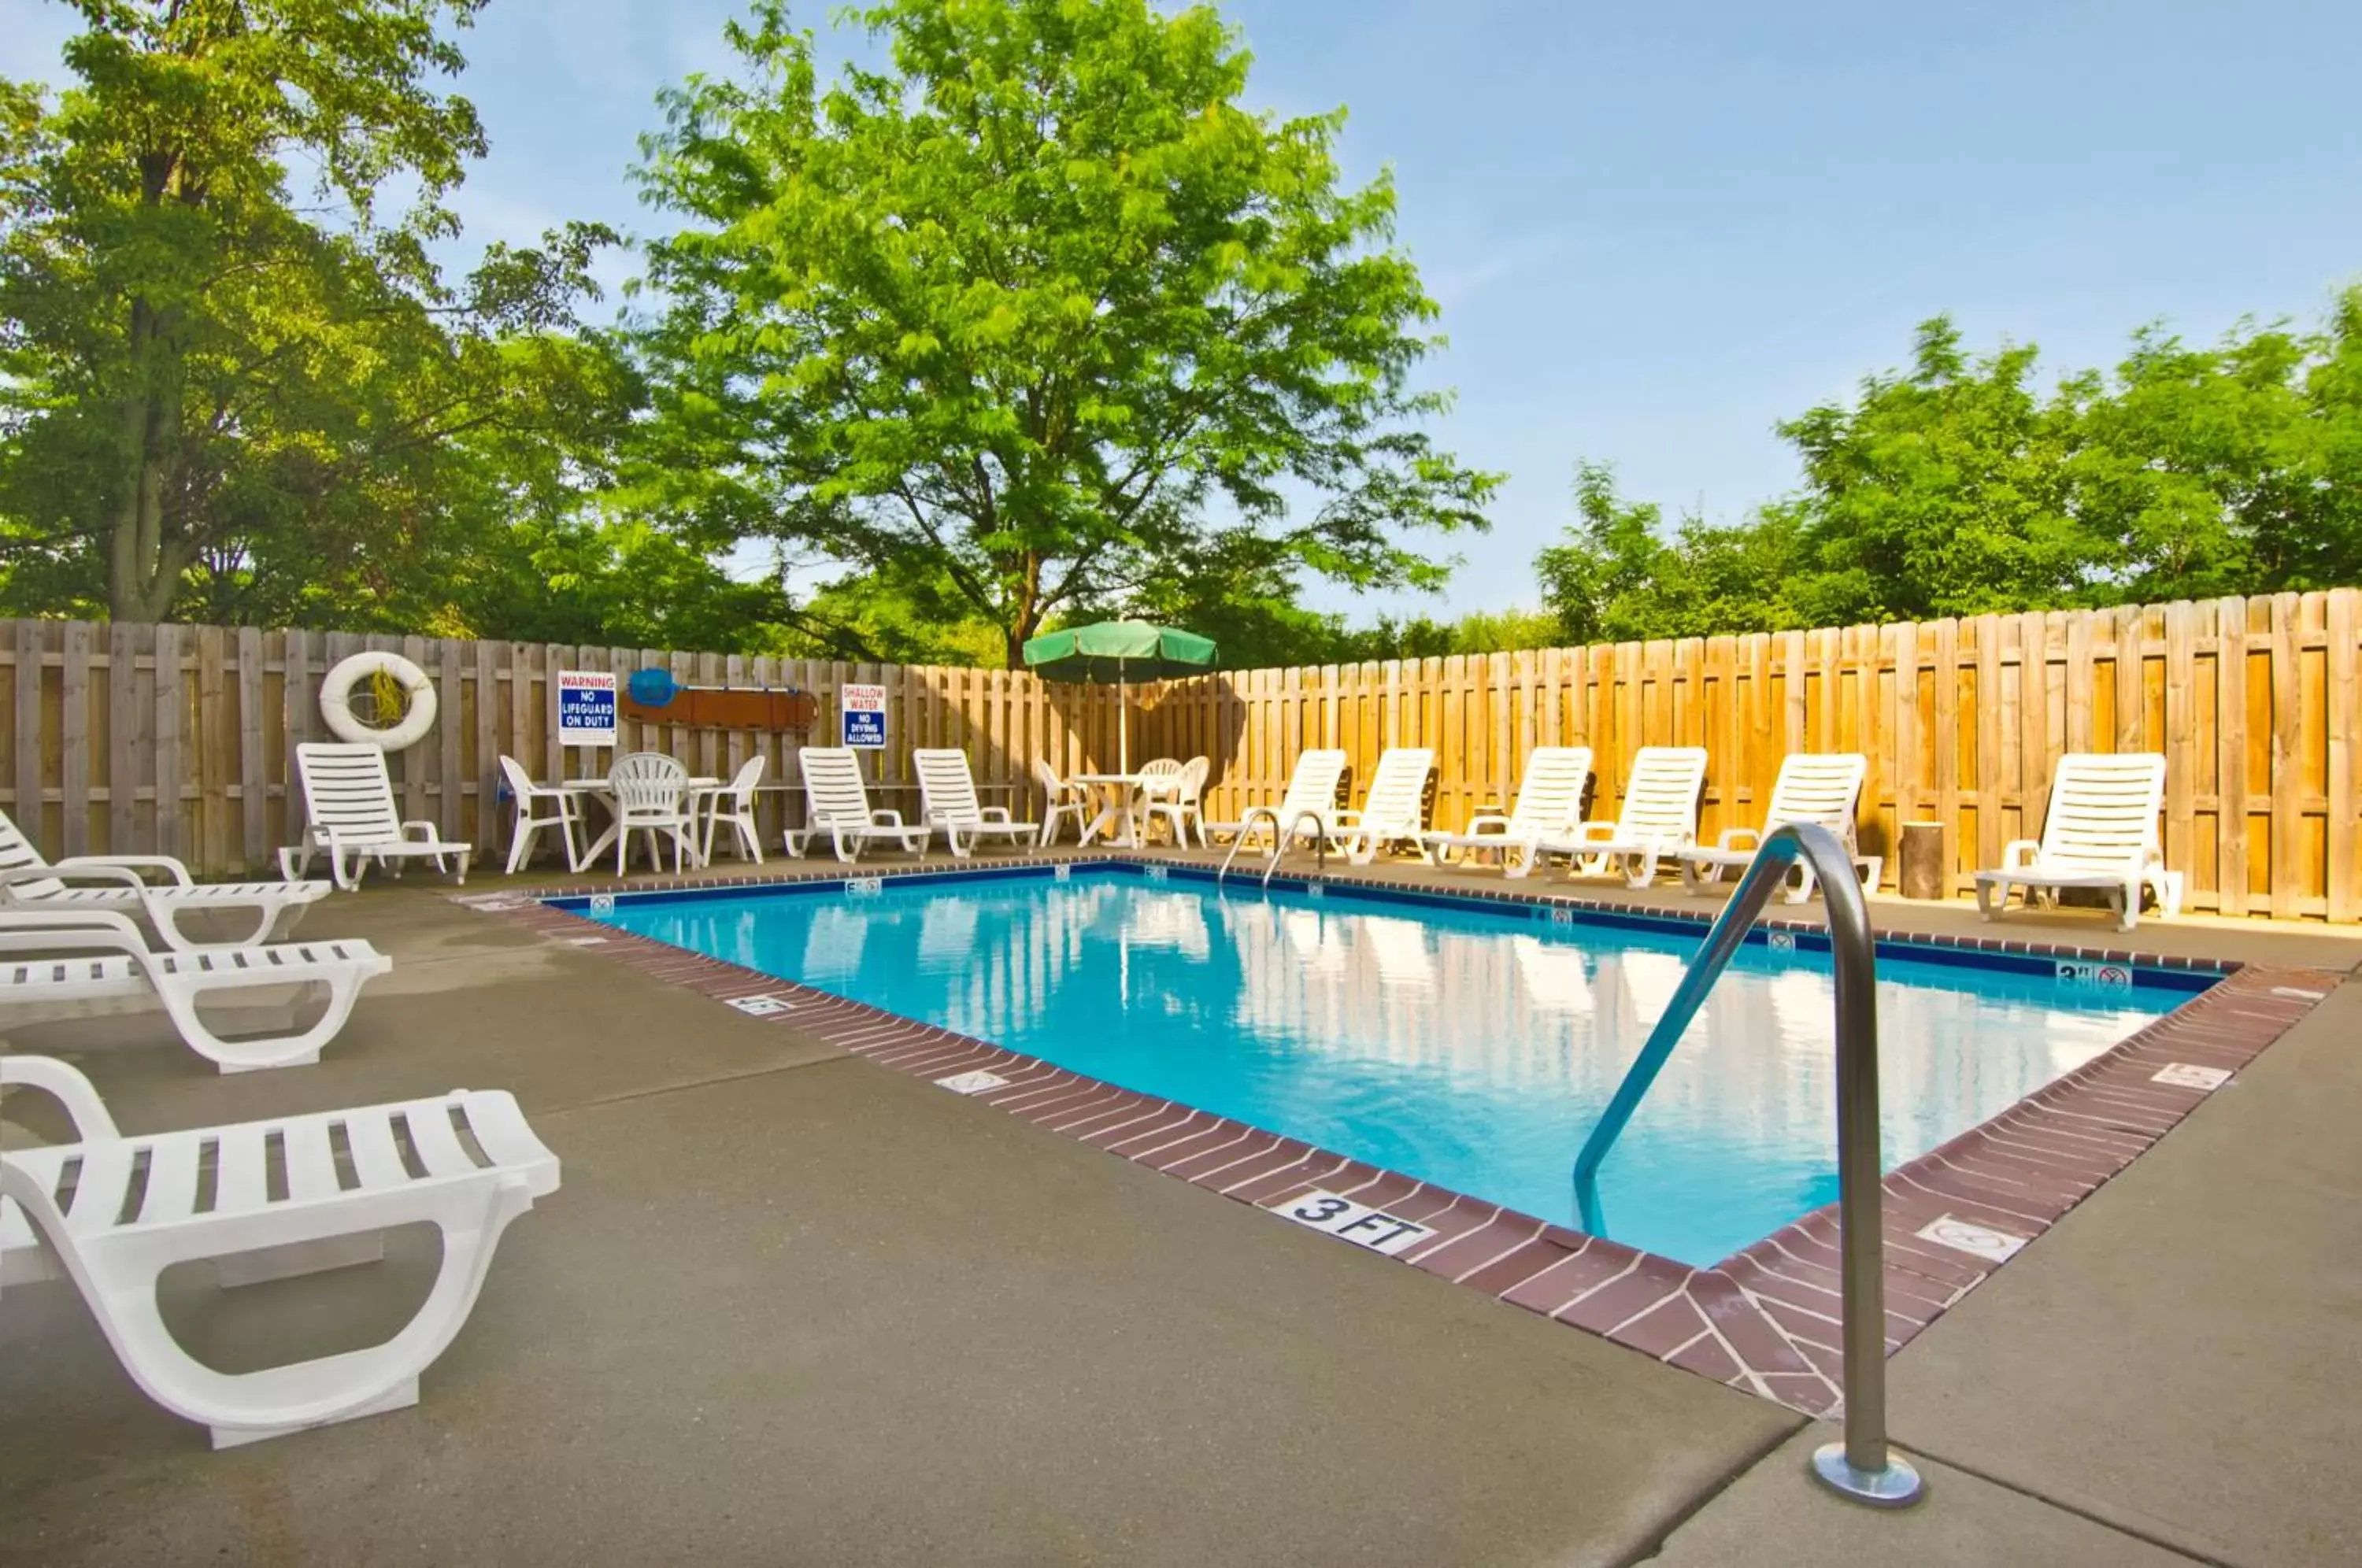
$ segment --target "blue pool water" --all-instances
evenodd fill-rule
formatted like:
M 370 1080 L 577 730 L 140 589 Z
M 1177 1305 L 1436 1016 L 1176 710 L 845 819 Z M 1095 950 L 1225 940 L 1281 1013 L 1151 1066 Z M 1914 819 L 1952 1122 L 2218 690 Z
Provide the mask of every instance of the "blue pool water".
M 1134 1090 L 1186 1103 L 1562 1223 L 1575 1220 L 1569 1173 L 1574 1154 L 1677 985 L 1699 938 L 1621 923 L 1552 924 L 1522 910 L 1395 902 L 1144 878 L 1138 871 L 1078 870 L 1064 883 L 1039 873 L 945 882 L 888 879 L 876 893 L 802 891 L 618 900 L 601 919 L 633 932 L 967 1033 Z M 1604 1166 L 1599 1187 L 1608 1231 L 1619 1240 L 1694 1264 L 1710 1264 L 1836 1197 L 1831 976 L 1827 955 L 1749 945 L 1737 957 Z M 2166 987 L 2103 988 L 1950 962 L 1882 956 L 1879 965 L 1884 1156 L 1889 1167 L 1924 1153 L 2075 1068 L 2187 997 Z

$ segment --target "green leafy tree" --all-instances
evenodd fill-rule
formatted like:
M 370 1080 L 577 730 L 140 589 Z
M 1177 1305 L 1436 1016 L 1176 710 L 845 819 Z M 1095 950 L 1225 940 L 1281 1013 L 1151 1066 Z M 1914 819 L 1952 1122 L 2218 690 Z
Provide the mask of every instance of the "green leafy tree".
M 1282 121 L 1239 107 L 1249 56 L 1209 8 L 1163 15 L 1142 0 L 887 0 L 854 14 L 890 51 L 889 69 L 851 71 L 824 91 L 783 0 L 757 0 L 751 23 L 728 29 L 754 84 L 695 78 L 665 96 L 668 126 L 645 141 L 644 190 L 684 226 L 650 250 L 650 280 L 667 303 L 644 335 L 661 419 L 702 462 L 682 470 L 669 504 L 809 547 L 859 570 L 938 577 L 999 633 L 1006 659 L 1051 618 L 1075 607 L 1142 605 L 1200 564 L 1276 557 L 1283 578 L 1305 570 L 1364 587 L 1440 583 L 1446 569 L 1401 541 L 1405 530 L 1476 527 L 1495 481 L 1438 450 L 1419 426 L 1444 401 L 1410 384 L 1436 313 L 1409 259 L 1391 246 L 1392 182 L 1341 189 L 1332 150 L 1342 114 Z
M 462 64 L 438 24 L 466 24 L 480 0 L 73 0 L 88 27 L 65 48 L 77 83 L 52 105 L 29 86 L 0 90 L 0 545 L 11 562 L 10 597 L 150 621 L 178 612 L 236 620 L 413 615 L 427 563 L 456 558 L 455 533 L 486 525 L 486 495 L 469 490 L 471 438 L 502 425 L 555 438 L 587 394 L 621 384 L 564 338 L 593 249 L 614 237 L 592 226 L 554 233 L 541 248 L 494 248 L 466 279 L 447 282 L 427 250 L 458 229 L 441 201 L 484 144 L 473 108 L 431 84 Z M 417 192 L 407 213 L 382 221 L 378 198 L 390 184 Z M 291 169 L 314 175 L 310 211 L 289 191 Z
M 1796 613 L 1817 624 L 1961 615 L 2073 601 L 2095 576 L 2120 564 L 2109 544 L 2082 525 L 2073 509 L 2070 465 L 2080 440 L 2080 418 L 2071 398 L 2044 403 L 2029 386 L 2037 351 L 2015 345 L 1972 362 L 1949 319 L 1938 316 L 1919 327 L 1910 373 L 1871 377 L 1854 404 L 1819 406 L 1777 427 L 1797 447 L 1806 471 L 1802 540 L 1806 569 L 1785 591 Z

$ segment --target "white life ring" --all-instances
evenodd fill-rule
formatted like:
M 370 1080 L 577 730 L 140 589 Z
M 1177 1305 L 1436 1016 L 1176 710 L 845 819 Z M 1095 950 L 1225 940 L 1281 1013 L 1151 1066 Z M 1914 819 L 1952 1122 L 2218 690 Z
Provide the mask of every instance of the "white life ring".
M 436 690 L 422 668 L 400 655 L 379 650 L 352 655 L 337 663 L 324 679 L 319 702 L 328 727 L 344 742 L 373 745 L 389 751 L 403 750 L 425 737 L 436 719 L 437 704 Z M 387 672 L 403 690 L 408 701 L 401 723 L 381 729 L 362 723 L 352 712 L 353 693 L 380 671 Z

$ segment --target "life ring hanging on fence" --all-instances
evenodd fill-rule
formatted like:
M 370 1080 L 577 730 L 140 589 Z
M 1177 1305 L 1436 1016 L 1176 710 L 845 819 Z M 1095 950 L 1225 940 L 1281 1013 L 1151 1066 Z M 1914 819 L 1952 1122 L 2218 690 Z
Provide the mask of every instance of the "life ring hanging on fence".
M 320 704 L 327 725 L 342 741 L 373 745 L 389 751 L 403 750 L 423 739 L 435 724 L 437 709 L 436 693 L 423 668 L 397 653 L 370 651 L 350 656 L 331 668 L 321 687 Z M 401 691 L 403 704 L 399 721 L 383 728 L 365 723 L 353 712 L 353 696 L 365 687 L 382 691 L 377 681 L 381 675 Z

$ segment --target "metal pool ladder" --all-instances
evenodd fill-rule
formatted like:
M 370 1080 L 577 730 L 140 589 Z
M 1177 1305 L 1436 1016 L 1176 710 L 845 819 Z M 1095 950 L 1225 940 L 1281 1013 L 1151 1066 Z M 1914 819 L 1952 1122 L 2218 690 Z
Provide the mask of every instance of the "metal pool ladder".
M 1268 819 L 1272 824 L 1275 841 L 1260 880 L 1265 889 L 1285 853 L 1295 825 L 1309 818 L 1315 824 L 1316 868 L 1325 875 L 1325 823 L 1317 812 L 1301 808 L 1284 828 L 1276 809 L 1266 806 L 1252 807 L 1240 824 L 1240 830 L 1216 875 L 1218 886 L 1225 878 L 1247 839 L 1249 828 L 1259 820 Z
M 1882 1223 L 1874 944 L 1863 894 L 1849 854 L 1832 833 L 1818 824 L 1789 824 L 1767 836 L 1575 1162 L 1573 1180 L 1584 1229 L 1604 1234 L 1595 1183 L 1597 1169 L 1772 893 L 1801 857 L 1821 883 L 1835 966 L 1837 1089 L 1841 1243 L 1844 1440 L 1817 1449 L 1812 1460 L 1815 1476 L 1842 1496 L 1876 1506 L 1900 1507 L 1920 1500 L 1925 1484 L 1911 1463 L 1890 1452 L 1885 1423 Z

